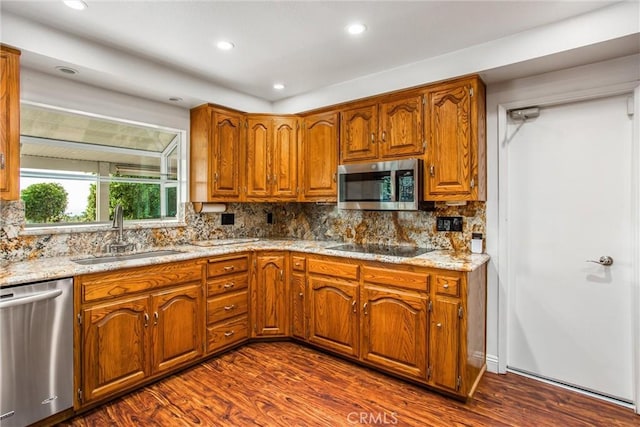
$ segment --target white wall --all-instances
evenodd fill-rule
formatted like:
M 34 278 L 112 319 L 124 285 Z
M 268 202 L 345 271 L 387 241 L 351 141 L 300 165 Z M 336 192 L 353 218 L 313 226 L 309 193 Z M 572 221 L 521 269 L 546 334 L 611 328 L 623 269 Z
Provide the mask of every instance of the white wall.
M 530 105 L 534 105 L 567 93 L 593 92 L 594 89 L 621 86 L 628 82 L 640 81 L 640 55 L 632 55 L 611 60 L 494 84 L 487 86 L 487 167 L 488 181 L 487 220 L 487 236 L 486 249 L 491 258 L 488 274 L 488 308 L 487 341 L 488 367 L 491 372 L 498 372 L 498 349 L 505 344 L 499 340 L 498 327 L 498 310 L 502 302 L 500 298 L 504 284 L 498 274 L 500 262 L 499 231 L 499 212 L 498 195 L 500 178 L 498 161 L 500 138 L 498 134 L 498 105 L 528 101 L 532 101 Z

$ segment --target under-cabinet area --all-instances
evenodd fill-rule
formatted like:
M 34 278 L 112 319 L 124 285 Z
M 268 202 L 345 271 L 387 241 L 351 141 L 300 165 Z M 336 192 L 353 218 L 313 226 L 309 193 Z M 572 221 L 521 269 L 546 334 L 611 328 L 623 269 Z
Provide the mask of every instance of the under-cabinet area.
M 82 411 L 93 407 L 173 372 L 253 340 L 292 339 L 461 399 L 471 397 L 485 369 L 485 332 L 486 264 L 481 262 L 473 271 L 458 271 L 283 250 L 249 250 L 188 260 L 84 274 L 75 277 L 75 388 L 75 411 Z

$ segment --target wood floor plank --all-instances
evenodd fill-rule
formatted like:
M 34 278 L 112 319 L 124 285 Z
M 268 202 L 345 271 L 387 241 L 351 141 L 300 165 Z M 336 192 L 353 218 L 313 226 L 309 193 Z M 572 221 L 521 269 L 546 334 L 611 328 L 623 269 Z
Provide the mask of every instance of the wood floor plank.
M 513 374 L 501 375 L 486 373 L 472 401 L 463 403 L 309 348 L 288 342 L 250 344 L 158 382 L 107 404 L 60 425 L 74 427 L 105 426 L 343 426 L 368 424 L 410 426 L 564 426 L 640 426 L 640 416 L 622 407 Z

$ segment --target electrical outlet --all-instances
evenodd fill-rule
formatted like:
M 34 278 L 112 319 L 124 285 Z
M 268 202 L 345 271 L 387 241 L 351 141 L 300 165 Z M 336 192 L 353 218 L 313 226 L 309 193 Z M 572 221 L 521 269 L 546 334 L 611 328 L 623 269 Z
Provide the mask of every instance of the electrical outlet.
M 462 232 L 463 221 L 463 217 L 437 217 L 437 231 L 447 231 Z
M 224 225 L 234 225 L 235 221 L 235 217 L 234 213 L 222 213 L 221 218 L 221 224 Z

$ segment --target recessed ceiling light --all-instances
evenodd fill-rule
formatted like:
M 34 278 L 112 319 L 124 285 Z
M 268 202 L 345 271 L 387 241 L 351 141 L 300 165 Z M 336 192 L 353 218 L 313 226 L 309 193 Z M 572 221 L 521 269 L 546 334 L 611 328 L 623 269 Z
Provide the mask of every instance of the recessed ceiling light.
M 69 67 L 63 66 L 56 66 L 55 69 L 65 74 L 71 75 L 75 75 L 79 73 L 78 70 Z
M 88 7 L 86 3 L 84 1 L 80 0 L 63 0 L 64 4 L 70 8 L 77 10 L 83 10 L 87 8 Z
M 235 46 L 232 42 L 226 41 L 220 41 L 215 45 L 221 50 L 230 50 L 234 48 Z
M 285 87 L 285 85 L 281 83 L 275 83 L 274 85 L 273 83 L 273 88 L 277 90 L 283 90 Z
M 347 26 L 347 32 L 352 35 L 356 35 L 361 34 L 366 31 L 367 28 L 365 24 L 359 23 L 354 23 Z
M 173 102 L 178 102 L 183 100 L 183 98 L 179 97 L 170 97 L 169 100 Z

